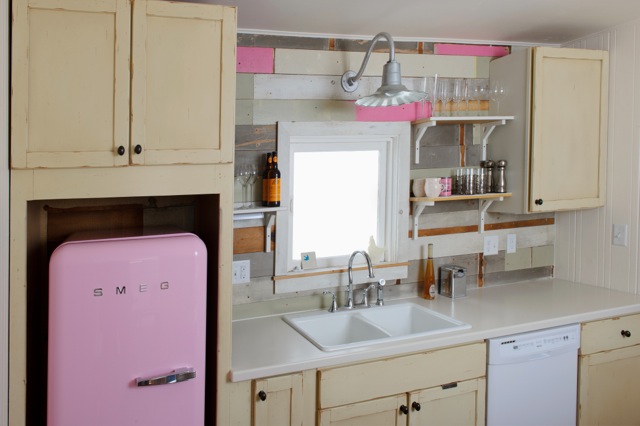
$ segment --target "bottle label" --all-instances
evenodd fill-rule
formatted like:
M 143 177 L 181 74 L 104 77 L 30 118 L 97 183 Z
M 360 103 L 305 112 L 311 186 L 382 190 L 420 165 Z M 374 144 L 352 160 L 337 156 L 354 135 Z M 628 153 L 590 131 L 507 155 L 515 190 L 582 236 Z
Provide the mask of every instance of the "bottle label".
M 268 202 L 280 202 L 280 195 L 281 179 L 277 178 L 272 179 L 267 179 L 267 186 Z
M 429 288 L 429 294 L 432 299 L 435 298 L 436 294 L 436 291 L 435 286 L 433 283 Z

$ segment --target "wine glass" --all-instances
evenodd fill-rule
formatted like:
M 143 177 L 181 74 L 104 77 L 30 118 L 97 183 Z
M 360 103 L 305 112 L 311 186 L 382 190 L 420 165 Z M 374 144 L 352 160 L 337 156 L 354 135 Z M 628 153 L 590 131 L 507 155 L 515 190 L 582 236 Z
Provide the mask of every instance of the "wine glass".
M 507 92 L 507 89 L 499 79 L 491 80 L 490 95 L 490 100 L 495 106 L 495 112 L 498 116 L 500 112 L 500 102 L 505 96 Z
M 240 184 L 242 188 L 242 199 L 240 203 L 241 208 L 245 208 L 245 202 L 247 199 L 247 186 L 250 176 L 248 167 L 246 163 L 240 163 L 236 164 L 235 173 L 235 178 Z
M 456 78 L 451 80 L 452 99 L 455 106 L 454 115 L 460 116 L 465 114 L 460 110 L 460 103 L 465 99 L 466 95 L 466 86 L 464 78 Z
M 246 170 L 247 172 L 247 178 L 248 192 L 249 196 L 244 205 L 245 208 L 251 208 L 253 201 L 253 196 L 254 192 L 253 190 L 253 186 L 257 180 L 258 176 L 258 172 L 256 164 L 247 164 Z
M 481 104 L 483 100 L 485 100 L 488 90 L 485 79 L 476 79 L 469 80 L 471 85 L 470 94 L 472 100 L 476 101 L 476 115 L 482 115 Z

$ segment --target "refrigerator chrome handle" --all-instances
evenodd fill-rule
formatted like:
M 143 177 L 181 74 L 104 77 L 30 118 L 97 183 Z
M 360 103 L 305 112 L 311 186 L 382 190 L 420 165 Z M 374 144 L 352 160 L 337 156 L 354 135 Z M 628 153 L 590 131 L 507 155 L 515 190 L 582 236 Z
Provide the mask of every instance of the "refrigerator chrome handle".
M 138 387 L 145 386 L 149 386 L 162 385 L 176 383 L 185 381 L 193 379 L 196 377 L 196 371 L 192 368 L 181 368 L 174 371 L 166 375 L 150 378 L 136 378 L 136 384 Z

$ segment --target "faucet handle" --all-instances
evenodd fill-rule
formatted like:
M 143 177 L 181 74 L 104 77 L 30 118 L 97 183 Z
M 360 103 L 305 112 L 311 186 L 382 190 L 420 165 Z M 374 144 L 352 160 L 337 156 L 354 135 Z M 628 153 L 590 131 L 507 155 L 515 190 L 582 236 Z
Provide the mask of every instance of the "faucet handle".
M 376 284 L 370 284 L 370 285 L 363 289 L 363 295 L 362 304 L 364 307 L 368 307 L 370 306 L 368 300 L 368 291 L 373 288 L 375 288 Z
M 385 279 L 381 279 L 378 281 L 377 288 L 377 299 L 376 303 L 379 307 L 384 305 L 383 294 L 383 287 L 384 287 L 386 283 Z
M 332 295 L 332 302 L 330 307 L 328 311 L 330 312 L 334 312 L 337 311 L 337 306 L 336 297 L 335 293 L 327 290 L 323 290 L 323 295 L 330 294 Z

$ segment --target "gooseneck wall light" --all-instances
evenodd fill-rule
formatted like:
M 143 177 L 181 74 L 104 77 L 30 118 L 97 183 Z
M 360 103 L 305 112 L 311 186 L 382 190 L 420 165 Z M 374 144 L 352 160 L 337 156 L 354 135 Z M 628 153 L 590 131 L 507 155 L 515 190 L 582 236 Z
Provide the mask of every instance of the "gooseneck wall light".
M 394 43 L 391 35 L 385 32 L 380 32 L 373 38 L 359 71 L 356 73 L 350 70 L 344 73 L 342 77 L 342 88 L 347 92 L 354 92 L 358 87 L 358 81 L 362 75 L 377 41 L 384 37 L 389 42 L 389 61 L 383 66 L 382 81 L 382 85 L 374 94 L 364 97 L 356 101 L 356 105 L 368 107 L 389 106 L 394 106 L 421 101 L 427 97 L 426 92 L 414 91 L 409 90 L 401 83 L 401 76 L 400 65 L 395 59 L 395 54 Z

